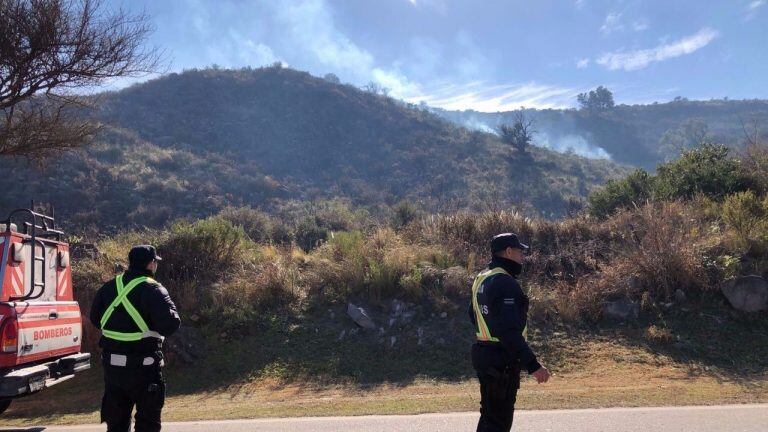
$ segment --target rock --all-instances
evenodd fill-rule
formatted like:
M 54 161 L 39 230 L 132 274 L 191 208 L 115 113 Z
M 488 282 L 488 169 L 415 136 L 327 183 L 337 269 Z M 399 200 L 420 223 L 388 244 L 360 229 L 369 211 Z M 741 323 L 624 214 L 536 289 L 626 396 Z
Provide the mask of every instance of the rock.
M 472 284 L 472 276 L 469 275 L 464 267 L 458 266 L 447 268 L 443 273 L 442 282 L 446 293 L 457 295 L 460 295 L 468 292 Z
M 448 315 L 447 312 L 442 312 L 440 315 L 440 317 L 444 319 L 447 318 Z
M 395 336 L 391 336 L 390 339 L 390 347 L 394 347 L 395 344 L 397 340 L 397 337 Z
M 641 290 L 642 286 L 640 278 L 634 275 L 627 277 L 627 284 L 628 288 L 632 291 L 637 291 Z
M 342 330 L 337 339 L 339 341 L 343 340 L 345 338 L 346 334 L 346 330 Z
M 620 320 L 637 319 L 639 316 L 640 309 L 639 304 L 626 297 L 625 297 L 616 301 L 608 302 L 605 305 L 603 311 L 605 315 L 611 318 Z
M 749 275 L 728 280 L 723 285 L 721 290 L 730 303 L 735 309 L 746 312 L 755 312 L 768 309 L 768 281 L 761 277 L 756 275 Z
M 76 262 L 81 261 L 85 259 L 96 259 L 100 254 L 98 247 L 93 243 L 72 243 L 69 248 L 71 259 Z
M 200 316 L 196 314 L 192 314 L 190 317 L 190 319 L 191 321 L 196 323 L 197 322 L 200 320 Z
M 679 303 L 685 302 L 687 298 L 687 297 L 684 291 L 678 288 L 675 292 L 674 295 L 675 300 Z
M 174 334 L 166 339 L 164 343 L 165 350 L 168 355 L 169 364 L 176 361 L 180 361 L 187 364 L 193 363 L 204 355 L 205 348 L 204 343 L 204 339 L 199 329 L 189 326 L 182 325 Z
M 376 329 L 376 324 L 366 311 L 366 310 L 351 303 L 348 304 L 347 312 L 348 316 L 359 326 L 371 330 Z

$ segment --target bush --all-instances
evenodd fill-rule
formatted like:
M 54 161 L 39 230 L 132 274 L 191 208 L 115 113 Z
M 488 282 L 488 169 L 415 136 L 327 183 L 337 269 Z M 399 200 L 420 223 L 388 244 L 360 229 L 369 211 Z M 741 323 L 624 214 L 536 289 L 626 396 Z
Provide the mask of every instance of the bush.
M 232 223 L 220 217 L 213 217 L 193 223 L 179 222 L 172 226 L 168 238 L 158 246 L 158 252 L 164 259 L 158 270 L 158 278 L 167 285 L 181 309 L 186 312 L 197 312 L 211 303 L 211 285 L 236 272 L 249 257 L 246 247 L 246 235 L 242 228 L 233 226 Z
M 594 193 L 589 196 L 589 204 L 590 214 L 601 219 L 605 219 L 617 209 L 639 206 L 651 199 L 653 188 L 653 178 L 645 170 L 639 169 L 622 179 L 608 181 L 602 189 Z
M 726 146 L 706 144 L 699 148 L 685 152 L 678 160 L 658 166 L 654 187 L 654 196 L 660 199 L 692 198 L 699 193 L 714 198 L 720 198 L 732 193 L 745 190 L 749 187 L 748 180 L 742 176 L 739 161 L 733 158 L 728 157 L 729 150 Z
M 396 229 L 407 225 L 413 221 L 419 218 L 422 214 L 421 210 L 413 203 L 409 201 L 402 201 L 396 205 L 393 210 L 392 220 L 392 224 Z
M 764 227 L 766 219 L 768 215 L 768 208 L 763 207 L 763 202 L 751 191 L 744 191 L 728 196 L 723 204 L 722 211 L 723 220 L 731 227 L 738 232 L 741 237 L 745 239 L 753 237 L 757 230 Z
M 266 214 L 262 212 L 249 207 L 241 207 L 239 208 L 228 208 L 223 210 L 219 215 L 221 218 L 230 222 L 235 226 L 241 227 L 249 238 L 254 242 L 259 243 L 271 241 L 272 222 L 270 217 Z
M 314 218 L 308 217 L 305 218 L 297 225 L 295 235 L 297 244 L 304 250 L 308 252 L 320 245 L 320 243 L 326 240 L 329 234 L 328 229 L 319 226 Z

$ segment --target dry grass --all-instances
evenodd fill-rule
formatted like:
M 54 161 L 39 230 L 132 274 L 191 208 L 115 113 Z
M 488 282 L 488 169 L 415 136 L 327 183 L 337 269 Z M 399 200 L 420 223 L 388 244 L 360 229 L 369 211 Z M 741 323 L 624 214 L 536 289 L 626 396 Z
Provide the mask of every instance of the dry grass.
M 547 385 L 537 385 L 529 378 L 525 379 L 518 397 L 518 409 L 554 409 L 632 406 L 697 405 L 768 402 L 768 376 L 750 376 L 737 379 L 721 375 L 696 364 L 680 363 L 666 356 L 608 341 L 584 341 L 568 363 L 553 368 L 554 377 Z M 285 384 L 269 379 L 260 379 L 218 389 L 190 394 L 173 394 L 174 380 L 193 379 L 172 376 L 169 386 L 171 394 L 166 403 L 164 420 L 179 421 L 271 417 L 382 414 L 409 414 L 431 412 L 471 411 L 479 408 L 478 387 L 474 380 L 451 383 L 419 379 L 406 385 L 384 384 L 363 388 L 352 385 L 320 385 L 312 382 Z M 39 424 L 73 424 L 98 422 L 97 408 L 101 390 L 97 370 L 88 375 L 25 400 L 17 401 L 3 418 L 5 426 L 29 426 Z

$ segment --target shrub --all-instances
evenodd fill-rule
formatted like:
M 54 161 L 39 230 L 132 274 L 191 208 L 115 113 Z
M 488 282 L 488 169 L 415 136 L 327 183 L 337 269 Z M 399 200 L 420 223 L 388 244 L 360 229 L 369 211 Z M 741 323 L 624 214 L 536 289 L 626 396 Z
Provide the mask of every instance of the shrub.
M 594 193 L 589 196 L 589 207 L 590 213 L 594 216 L 602 219 L 606 218 L 616 210 L 633 206 L 639 206 L 652 198 L 653 184 L 653 178 L 645 170 L 639 169 L 622 179 L 608 181 L 602 189 Z
M 733 194 L 727 197 L 723 204 L 722 211 L 723 220 L 739 234 L 744 239 L 752 238 L 756 231 L 760 228 L 766 227 L 766 218 L 768 215 L 768 208 L 763 207 L 763 202 L 751 191 L 746 191 Z
M 657 169 L 657 173 L 654 188 L 656 198 L 663 199 L 692 198 L 697 194 L 703 194 L 710 197 L 719 198 L 737 191 L 744 190 L 749 186 L 747 180 L 742 176 L 739 161 L 728 156 L 729 150 L 726 146 L 706 144 L 699 148 L 685 152 L 678 160 L 660 165 Z
M 213 217 L 193 223 L 181 222 L 174 224 L 167 239 L 158 246 L 158 252 L 164 259 L 158 270 L 158 278 L 166 284 L 176 300 L 180 309 L 186 312 L 196 312 L 210 305 L 212 292 L 210 286 L 238 271 L 250 257 L 246 245 L 246 235 L 242 228 L 233 226 L 232 223 L 220 217 Z
M 407 201 L 402 201 L 395 206 L 393 210 L 392 220 L 392 224 L 396 229 L 407 225 L 420 217 L 423 214 L 416 204 L 406 200 Z
M 305 251 L 310 251 L 317 247 L 321 242 L 327 239 L 329 233 L 328 229 L 319 226 L 314 218 L 309 217 L 302 219 L 296 227 L 295 236 L 297 244 Z
M 667 345 L 674 342 L 674 337 L 671 331 L 667 328 L 660 327 L 655 325 L 651 325 L 646 329 L 644 333 L 644 337 L 649 343 L 659 345 Z
M 249 238 L 253 241 L 258 243 L 267 242 L 272 240 L 272 223 L 271 219 L 267 214 L 249 207 L 242 207 L 238 208 L 225 208 L 218 216 L 230 222 L 235 226 L 241 227 Z

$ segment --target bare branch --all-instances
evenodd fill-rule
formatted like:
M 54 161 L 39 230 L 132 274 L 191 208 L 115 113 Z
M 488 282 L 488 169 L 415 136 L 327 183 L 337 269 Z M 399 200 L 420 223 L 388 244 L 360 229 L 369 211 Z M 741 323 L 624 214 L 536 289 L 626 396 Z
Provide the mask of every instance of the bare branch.
M 161 54 L 155 49 L 144 49 L 144 41 L 153 30 L 146 14 L 131 15 L 122 10 L 106 11 L 101 0 L 0 0 L 0 110 L 3 114 L 3 120 L 0 124 L 0 155 L 22 155 L 30 157 L 39 157 L 57 149 L 68 149 L 82 144 L 98 127 L 84 120 L 83 109 L 89 107 L 86 99 L 76 95 L 75 90 L 93 88 L 114 77 L 137 76 L 157 70 Z

